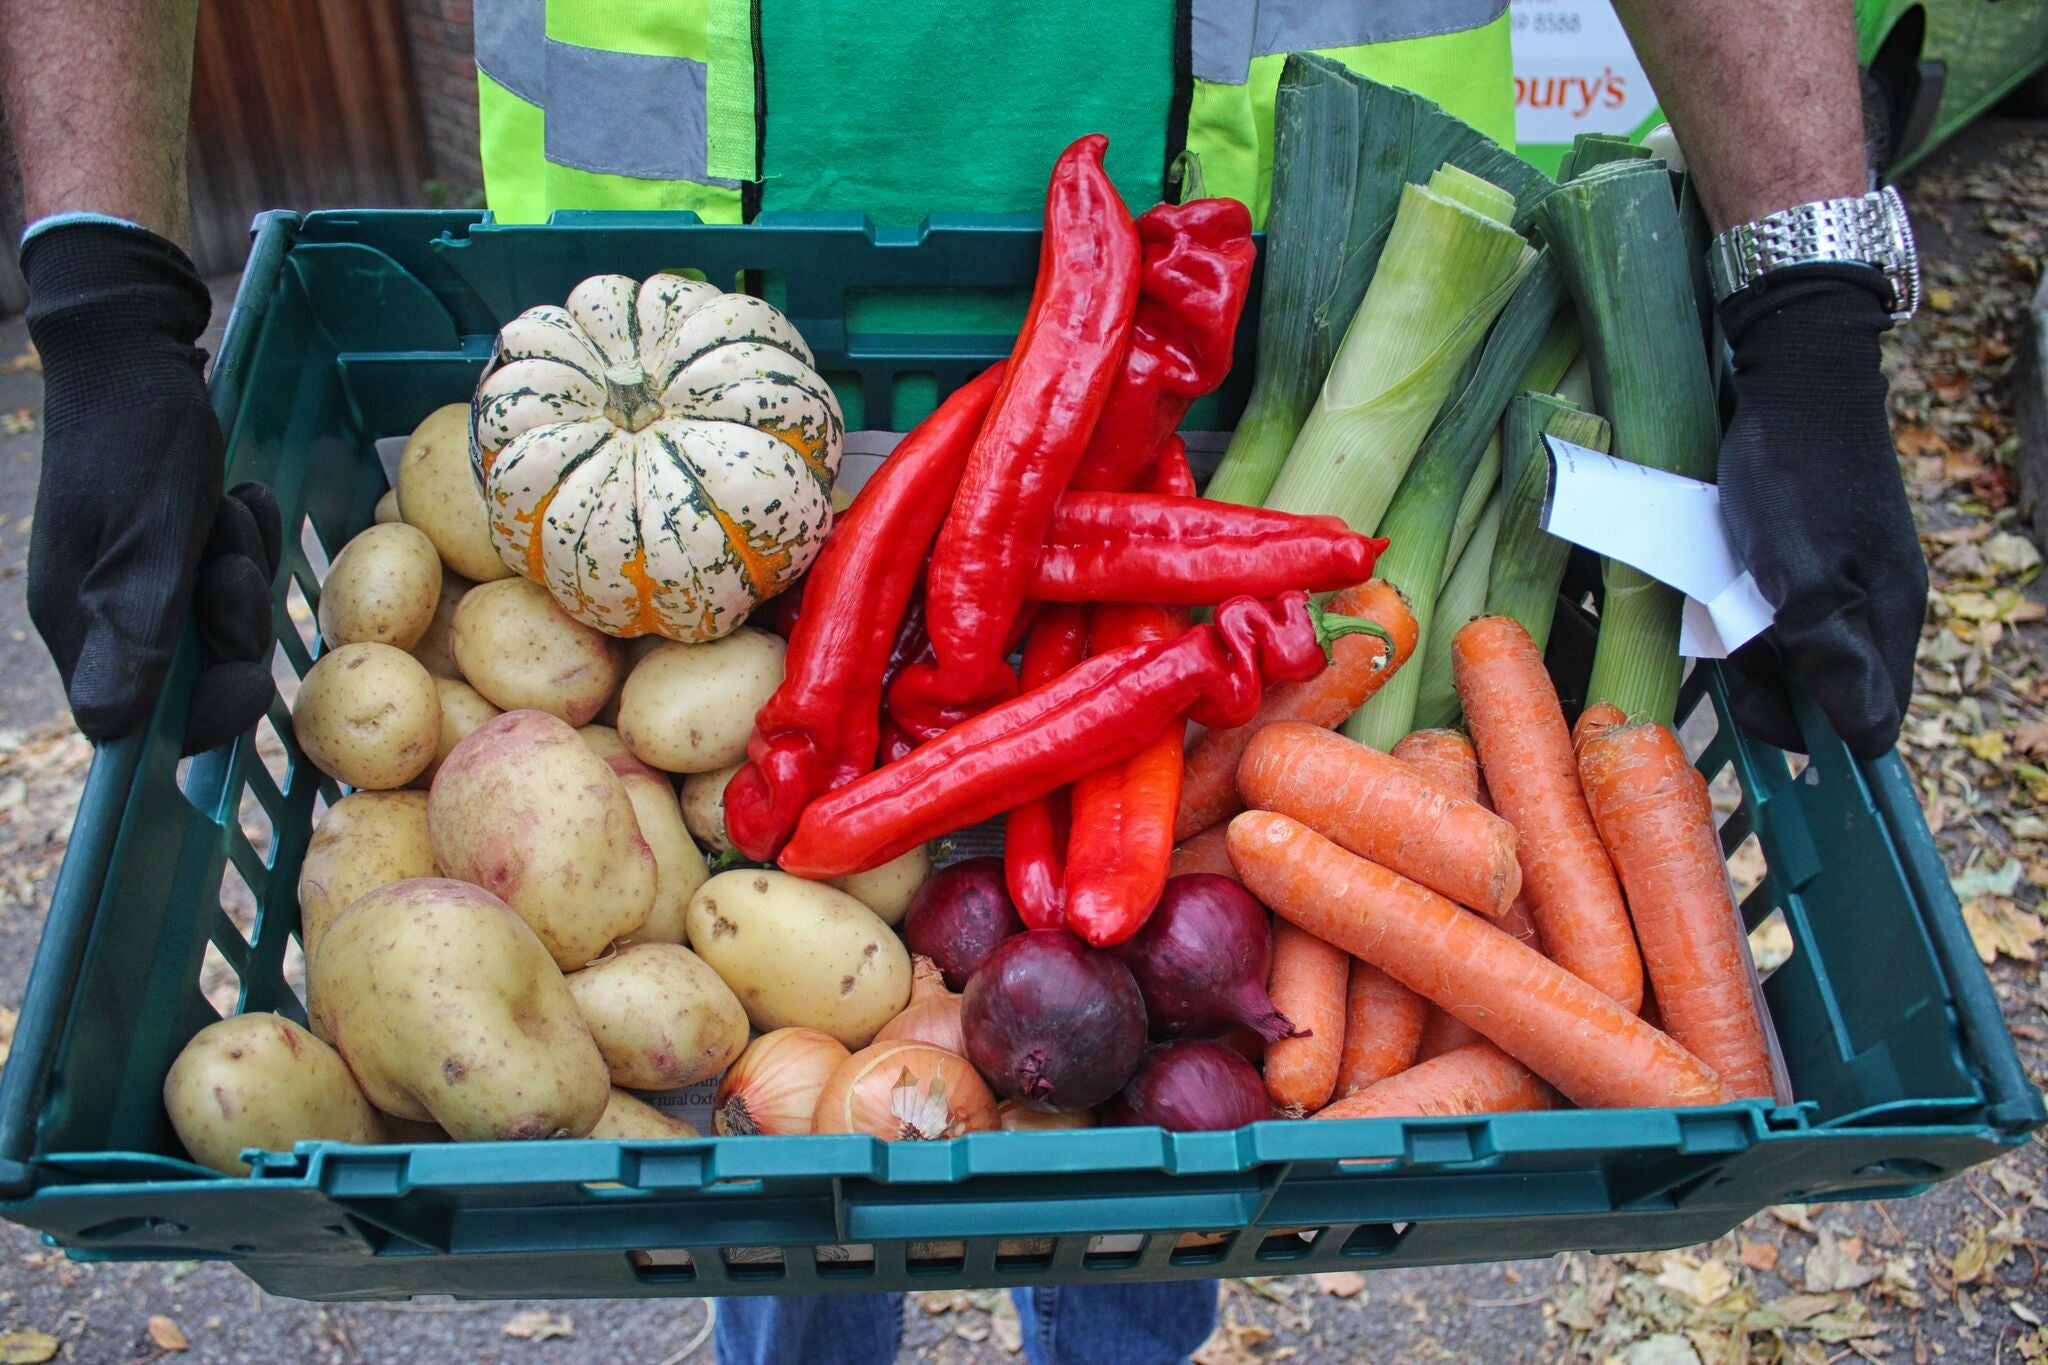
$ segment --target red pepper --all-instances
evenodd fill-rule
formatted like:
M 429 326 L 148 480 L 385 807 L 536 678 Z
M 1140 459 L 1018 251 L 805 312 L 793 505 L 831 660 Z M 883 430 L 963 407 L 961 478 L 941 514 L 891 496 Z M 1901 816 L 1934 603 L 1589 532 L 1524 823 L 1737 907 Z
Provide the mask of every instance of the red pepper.
M 1011 810 L 1005 824 L 1004 864 L 1007 887 L 1028 928 L 1059 928 L 1065 923 L 1065 856 L 1070 828 L 1068 795 L 1064 789 L 1057 789 Z M 1077 604 L 1062 604 L 1043 611 L 1034 624 L 1023 654 L 1021 684 L 1027 690 L 1052 682 L 1078 664 L 1088 651 L 1089 614 Z
M 1292 587 L 1314 592 L 1332 591 L 1366 581 L 1387 541 L 1353 533 L 1339 517 L 1301 515 L 1202 499 L 1161 495 L 1070 492 L 1060 500 L 1030 585 L 1033 599 L 1048 601 L 1157 601 L 1189 606 L 1210 604 L 1234 595 L 1271 596 Z
M 1140 255 L 1137 231 L 1101 164 L 1107 138 L 1095 133 L 1075 141 L 1056 162 L 1049 185 L 1036 289 L 1005 376 L 935 543 L 928 584 L 928 623 L 935 655 L 930 695 L 961 704 L 1001 693 L 1007 648 L 1054 505 L 1081 459 L 1125 358 L 1138 285 Z
M 1177 434 L 1168 438 L 1139 486 L 1139 491 L 1157 494 L 1192 497 L 1196 495 L 1197 487 L 1188 461 L 1185 441 Z
M 1127 357 L 1071 485 L 1076 489 L 1118 491 L 1134 486 L 1196 398 L 1215 389 L 1231 369 L 1237 325 L 1244 306 L 1255 257 L 1248 209 L 1237 200 L 1212 198 L 1154 207 L 1136 220 L 1142 260 L 1138 299 Z
M 889 718 L 913 746 L 931 741 L 970 718 L 1018 694 L 1018 677 L 1005 665 L 998 668 L 963 700 L 952 700 L 942 694 L 943 678 L 929 634 L 928 630 L 919 637 L 916 654 L 892 678 L 886 692 Z M 1040 604 L 1025 602 L 1004 648 L 1005 657 L 1025 641 Z
M 1187 717 L 1212 728 L 1239 726 L 1253 717 L 1265 684 L 1311 678 L 1325 666 L 1330 641 L 1360 631 L 1386 636 L 1374 622 L 1324 615 L 1298 590 L 1268 602 L 1236 597 L 1218 606 L 1211 621 L 1171 640 L 1128 646 L 1087 660 L 1054 681 L 977 716 L 899 761 L 820 797 L 806 810 L 779 861 L 793 875 L 812 878 L 840 876 L 875 867 L 933 838 L 971 825 L 1135 754 Z
M 814 797 L 872 770 L 878 745 L 880 705 L 890 650 L 945 508 L 945 490 L 954 487 L 1005 371 L 1000 363 L 955 393 L 909 435 L 882 465 L 838 522 L 804 582 L 804 607 L 791 631 L 782 684 L 757 713 L 745 763 L 727 784 L 724 795 L 727 831 L 734 844 L 752 859 L 772 859 Z
M 1184 726 L 1170 726 L 1133 757 L 1079 779 L 1071 790 L 1071 837 L 1067 852 L 1064 904 L 1066 926 L 1097 947 L 1123 942 L 1141 927 L 1159 901 L 1170 864 L 1183 765 Z M 1099 652 L 1156 640 L 1171 640 L 1189 628 L 1185 611 L 1158 605 L 1112 604 L 1093 608 L 1090 647 Z

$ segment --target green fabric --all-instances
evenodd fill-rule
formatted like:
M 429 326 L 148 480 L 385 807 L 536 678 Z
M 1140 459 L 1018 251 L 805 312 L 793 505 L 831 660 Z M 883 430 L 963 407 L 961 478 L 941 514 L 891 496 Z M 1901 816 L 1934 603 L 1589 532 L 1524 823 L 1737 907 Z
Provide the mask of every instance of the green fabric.
M 1370 78 L 1421 94 L 1507 148 L 1513 148 L 1513 75 L 1509 15 L 1503 14 L 1497 21 L 1470 31 L 1386 43 L 1321 50 L 1323 54 Z M 1240 86 L 1195 80 L 1188 121 L 1188 147 L 1199 155 L 1209 194 L 1236 197 L 1252 207 L 1256 226 L 1263 227 L 1271 195 L 1273 106 L 1285 53 L 1253 58 L 1247 83 Z
M 704 0 L 708 7 L 707 146 L 707 171 L 713 178 L 750 181 L 756 178 L 758 163 L 756 135 L 756 76 L 753 43 L 753 0 Z
M 535 222 L 545 219 L 548 209 L 545 163 L 542 153 L 544 124 L 541 109 L 514 95 L 479 69 L 477 76 L 479 95 L 479 140 L 486 201 L 499 220 L 509 222 Z
M 567 0 L 546 0 L 546 34 L 554 40 L 610 51 L 706 60 L 709 55 L 707 0 Z
M 1030 3 L 963 7 L 878 3 L 868 0 L 760 0 L 767 110 L 762 210 L 863 211 L 882 224 L 908 225 L 939 211 L 1039 213 L 1048 171 L 1062 148 L 1089 131 L 1109 135 L 1109 174 L 1132 208 L 1141 210 L 1160 200 L 1166 158 L 1166 117 L 1173 93 L 1174 0 L 1034 0 Z

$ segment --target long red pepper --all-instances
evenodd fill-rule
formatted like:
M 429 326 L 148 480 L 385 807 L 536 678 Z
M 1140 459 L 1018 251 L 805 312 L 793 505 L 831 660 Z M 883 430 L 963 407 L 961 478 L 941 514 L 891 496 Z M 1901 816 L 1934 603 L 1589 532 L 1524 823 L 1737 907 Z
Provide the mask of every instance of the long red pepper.
M 1194 399 L 1220 385 L 1232 364 L 1236 328 L 1244 306 L 1255 257 L 1249 211 L 1235 199 L 1209 198 L 1153 207 L 1138 218 L 1136 226 L 1142 254 L 1139 291 L 1128 354 L 1071 485 L 1082 490 L 1123 490 L 1137 484 Z
M 1254 714 L 1266 683 L 1311 678 L 1325 666 L 1329 641 L 1358 631 L 1385 635 L 1378 624 L 1321 614 L 1304 592 L 1290 592 L 1270 602 L 1237 597 L 1218 606 L 1212 620 L 1172 640 L 1129 646 L 1085 661 L 1054 681 L 977 716 L 907 757 L 822 796 L 808 807 L 779 859 L 784 870 L 808 878 L 842 876 L 877 866 L 927 840 L 980 821 L 1132 755 L 1187 717 L 1212 728 L 1242 724 Z
M 1196 495 L 1197 488 L 1187 456 L 1186 442 L 1179 435 L 1173 435 L 1161 448 L 1153 463 L 1146 471 L 1139 490 L 1149 493 L 1191 497 Z
M 1031 582 L 1030 597 L 1046 601 L 1154 601 L 1186 606 L 1207 605 L 1237 594 L 1266 597 L 1293 587 L 1315 592 L 1332 591 L 1366 581 L 1387 541 L 1356 534 L 1335 516 L 1307 516 L 1188 497 L 1162 495 L 1071 492 L 1060 500 Z
M 1123 942 L 1141 927 L 1161 898 L 1170 862 L 1183 766 L 1184 726 L 1170 726 L 1134 756 L 1081 778 L 1071 789 L 1071 835 L 1067 850 L 1064 904 L 1066 925 L 1096 947 Z M 1100 652 L 1154 640 L 1171 640 L 1189 628 L 1185 611 L 1160 605 L 1126 603 L 1097 606 L 1091 612 L 1091 649 Z
M 790 634 L 783 681 L 757 714 L 746 762 L 727 784 L 724 795 L 726 826 L 734 845 L 753 859 L 772 859 L 812 799 L 873 769 L 876 757 L 884 675 L 925 555 L 1005 372 L 1000 363 L 957 391 L 898 445 L 839 520 L 804 583 L 803 608 Z
M 1065 864 L 1070 825 L 1068 792 L 1057 788 L 1012 810 L 1005 823 L 1004 867 L 1007 885 L 1021 917 L 1029 928 L 1059 928 L 1065 923 Z M 1028 690 L 1052 682 L 1078 664 L 1087 654 L 1090 616 L 1079 604 L 1060 604 L 1040 613 L 1029 635 L 1022 660 L 1021 685 Z
M 1036 289 L 1001 388 L 978 438 L 935 545 L 928 581 L 928 624 L 935 655 L 930 684 L 932 696 L 965 703 L 1000 689 L 1009 639 L 1055 504 L 1081 459 L 1124 360 L 1138 287 L 1140 257 L 1137 231 L 1101 164 L 1107 138 L 1093 133 L 1068 146 L 1051 172 Z

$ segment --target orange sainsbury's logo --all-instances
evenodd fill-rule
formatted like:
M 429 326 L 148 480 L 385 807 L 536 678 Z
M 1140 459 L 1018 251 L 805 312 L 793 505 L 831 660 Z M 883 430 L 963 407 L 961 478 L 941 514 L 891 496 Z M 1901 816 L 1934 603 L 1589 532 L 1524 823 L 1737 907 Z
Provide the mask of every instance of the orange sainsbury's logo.
M 1583 119 L 1596 108 L 1619 110 L 1626 102 L 1628 77 L 1608 66 L 1596 77 L 1567 75 L 1553 76 L 1516 76 L 1516 109 L 1556 109 L 1567 113 L 1574 119 Z

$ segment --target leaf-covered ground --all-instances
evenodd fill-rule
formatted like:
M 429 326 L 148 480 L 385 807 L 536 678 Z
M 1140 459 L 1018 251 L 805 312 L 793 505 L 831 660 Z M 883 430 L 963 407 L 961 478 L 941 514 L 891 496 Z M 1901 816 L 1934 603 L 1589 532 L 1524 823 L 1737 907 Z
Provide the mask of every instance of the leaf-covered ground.
M 1680 1252 L 1254 1280 L 1224 1286 L 1219 1330 L 1196 1357 L 1204 1365 L 1265 1361 L 1619 1362 L 1623 1365 L 2048 1362 L 2048 1287 L 2041 1257 L 2048 1240 L 2048 1155 L 2039 1141 L 1910 1202 L 1773 1207 L 1720 1241 Z M 2048 920 L 2048 631 L 2037 548 L 2026 538 L 2009 463 L 2015 441 L 2008 380 L 2025 307 L 2048 256 L 2048 135 L 2042 125 L 1992 121 L 1973 130 L 1906 184 L 1929 261 L 1928 308 L 1888 342 L 1897 436 L 1936 586 L 1905 751 L 2010 1028 L 2036 1084 L 2048 1079 Z M 403 1362 L 474 1361 L 670 1365 L 711 1359 L 707 1303 L 650 1301 L 316 1305 L 269 1298 L 222 1265 L 80 1266 L 11 1225 L 0 1229 L 0 1365 L 13 1361 Z M 20 591 L 40 391 L 16 320 L 0 336 L 0 466 L 18 472 L 0 483 L 0 1048 L 6 1044 L 90 752 L 64 725 L 50 672 L 27 633 Z M 1021 1358 L 1017 1319 L 1003 1293 L 915 1295 L 906 1316 L 905 1360 L 1005 1362 Z

